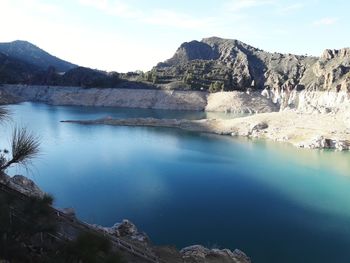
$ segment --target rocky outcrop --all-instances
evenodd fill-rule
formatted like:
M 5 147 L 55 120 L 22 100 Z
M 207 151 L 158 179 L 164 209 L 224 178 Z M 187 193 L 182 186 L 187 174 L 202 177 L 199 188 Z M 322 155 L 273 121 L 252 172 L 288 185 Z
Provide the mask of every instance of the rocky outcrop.
M 244 263 L 250 263 L 251 261 L 249 257 L 243 252 L 237 249 L 233 251 L 226 249 L 209 249 L 204 247 L 200 245 L 194 245 L 182 249 L 180 252 L 183 256 L 184 262 L 208 263 L 215 262 L 221 262 Z
M 279 102 L 280 106 L 280 110 L 290 109 L 294 109 L 299 112 L 306 113 L 321 113 L 326 114 L 330 113 L 334 114 L 344 112 L 348 112 L 350 109 L 350 93 L 343 91 L 335 92 L 337 91 L 310 91 L 304 90 L 299 92 L 294 90 L 290 92 L 284 92 L 280 94 L 276 94 L 270 93 L 271 99 Z
M 338 50 L 328 50 L 324 51 L 323 55 L 311 66 L 306 70 L 300 81 L 304 85 L 307 90 L 315 90 L 334 91 L 338 92 L 343 91 L 349 92 L 350 76 L 350 48 L 346 48 Z
M 329 138 L 325 138 L 324 136 L 318 136 L 310 140 L 302 142 L 298 144 L 298 147 L 302 148 L 317 149 L 335 149 L 341 151 L 346 150 L 350 150 L 350 141 L 346 140 L 342 140 Z
M 0 182 L 7 185 L 12 188 L 26 195 L 31 196 L 42 198 L 45 194 L 33 181 L 26 177 L 21 175 L 16 175 L 12 177 L 9 176 L 1 172 L 0 177 Z
M 146 233 L 142 232 L 139 232 L 136 226 L 130 221 L 126 219 L 124 219 L 121 223 L 117 223 L 115 224 L 111 227 L 104 227 L 97 225 L 93 225 L 93 227 L 100 231 L 102 231 L 109 234 L 110 235 L 118 237 L 124 237 L 140 242 L 148 244 L 150 241 Z

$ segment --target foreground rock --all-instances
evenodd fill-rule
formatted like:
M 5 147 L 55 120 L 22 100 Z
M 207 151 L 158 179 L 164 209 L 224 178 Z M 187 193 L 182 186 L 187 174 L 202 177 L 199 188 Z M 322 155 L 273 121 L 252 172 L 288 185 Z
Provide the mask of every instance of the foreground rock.
M 7 185 L 12 188 L 26 195 L 31 196 L 42 198 L 43 198 L 45 194 L 33 181 L 26 177 L 21 175 L 16 175 L 12 177 L 9 176 L 3 173 L 0 173 L 0 182 Z
M 139 232 L 136 226 L 128 220 L 124 219 L 121 223 L 117 223 L 111 227 L 103 227 L 96 225 L 92 227 L 107 234 L 132 241 L 135 245 L 141 246 L 145 249 L 159 256 L 164 262 L 171 263 L 171 262 L 178 263 L 182 262 L 185 263 L 224 263 L 228 262 L 237 263 L 250 263 L 251 261 L 249 257 L 243 252 L 237 249 L 233 251 L 226 249 L 209 249 L 199 245 L 195 245 L 183 248 L 179 252 L 175 247 L 157 246 L 153 246 L 148 236 L 144 232 Z
M 93 225 L 96 229 L 103 232 L 116 237 L 124 237 L 129 238 L 132 240 L 140 242 L 146 245 L 150 244 L 150 240 L 146 233 L 142 232 L 139 232 L 137 228 L 133 223 L 126 219 L 124 219 L 121 223 L 117 223 L 111 227 L 104 227 L 97 225 Z
M 209 249 L 204 247 L 200 245 L 193 245 L 195 246 L 190 246 L 182 249 L 180 252 L 185 262 L 208 263 L 213 262 L 223 262 L 244 263 L 242 262 L 251 263 L 250 258 L 243 252 L 237 249 L 233 251 L 226 249 Z

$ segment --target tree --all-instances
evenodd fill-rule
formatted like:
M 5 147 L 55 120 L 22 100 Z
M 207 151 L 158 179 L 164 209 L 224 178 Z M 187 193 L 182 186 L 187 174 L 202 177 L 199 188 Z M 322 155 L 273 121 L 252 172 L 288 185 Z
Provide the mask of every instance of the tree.
M 15 128 L 13 132 L 12 138 L 11 149 L 11 154 L 7 149 L 3 149 L 0 153 L 0 172 L 3 172 L 13 164 L 18 164 L 22 165 L 27 166 L 32 159 L 38 155 L 40 143 L 39 142 L 39 138 L 31 133 L 25 128 Z
M 215 82 L 210 84 L 209 88 L 209 92 L 213 93 L 221 91 L 225 90 L 224 89 L 224 83 L 219 81 L 215 81 Z
M 0 121 L 6 119 L 9 115 L 9 113 L 7 109 L 2 107 L 0 107 Z
M 184 82 L 187 84 L 192 84 L 192 83 L 194 79 L 194 77 L 193 73 L 188 72 L 185 76 L 184 78 Z

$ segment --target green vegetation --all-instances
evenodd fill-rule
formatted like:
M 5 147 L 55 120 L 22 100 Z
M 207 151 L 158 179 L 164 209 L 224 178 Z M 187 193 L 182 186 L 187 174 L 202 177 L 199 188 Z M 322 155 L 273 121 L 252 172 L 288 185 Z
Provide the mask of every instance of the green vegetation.
M 120 255 L 113 251 L 111 242 L 104 237 L 100 236 L 90 233 L 83 233 L 75 240 L 66 244 L 63 248 L 61 252 L 61 256 L 64 262 L 70 262 L 99 263 L 97 262 L 106 263 L 114 263 L 121 262 L 121 258 Z
M 47 249 L 48 242 L 44 242 L 43 236 L 46 240 L 48 234 L 54 233 L 55 229 L 55 223 L 50 208 L 53 199 L 48 195 L 41 199 L 32 197 L 27 200 L 22 200 L 16 197 L 0 192 L 0 259 L 10 260 L 12 262 L 41 262 L 38 257 L 39 257 L 41 252 Z
M 73 263 L 77 262 L 88 263 L 108 262 L 113 263 L 121 262 L 121 258 L 117 253 L 113 251 L 111 242 L 105 237 L 90 233 L 82 233 L 73 241 L 58 240 L 56 231 L 59 227 L 51 206 L 53 198 L 49 196 L 42 198 L 31 197 L 27 199 L 22 199 L 0 191 L 0 260 L 8 260 L 14 263 L 30 262 L 47 263 Z
M 142 80 L 153 83 L 154 84 L 158 83 L 159 79 L 159 76 L 158 76 L 156 71 L 152 70 L 145 73 L 142 73 Z
M 209 92 L 213 93 L 221 91 L 223 91 L 225 86 L 223 82 L 218 81 L 214 81 L 216 82 L 210 84 L 209 88 Z

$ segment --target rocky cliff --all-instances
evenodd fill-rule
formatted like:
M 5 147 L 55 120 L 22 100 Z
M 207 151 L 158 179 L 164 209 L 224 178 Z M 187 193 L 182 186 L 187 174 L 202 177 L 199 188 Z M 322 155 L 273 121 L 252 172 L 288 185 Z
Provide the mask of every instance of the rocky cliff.
M 279 91 L 284 90 L 299 90 L 303 89 L 312 90 L 341 90 L 350 91 L 350 49 L 332 50 L 326 50 L 321 57 L 301 56 L 290 54 L 271 53 L 255 48 L 237 40 L 224 39 L 216 37 L 206 38 L 201 41 L 192 41 L 181 45 L 176 52 L 173 57 L 158 65 L 152 70 L 157 76 L 159 83 L 168 83 L 182 81 L 187 85 L 194 89 L 209 89 L 213 92 L 221 90 L 246 90 L 247 88 L 260 89 L 267 87 L 271 90 Z

